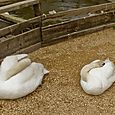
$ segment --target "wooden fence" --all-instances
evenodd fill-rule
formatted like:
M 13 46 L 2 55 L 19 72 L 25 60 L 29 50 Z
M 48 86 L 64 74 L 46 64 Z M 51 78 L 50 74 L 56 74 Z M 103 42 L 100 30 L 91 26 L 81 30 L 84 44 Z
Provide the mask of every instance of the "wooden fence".
M 41 17 L 39 17 L 40 13 L 41 13 L 40 8 L 40 4 L 35 0 L 31 0 L 27 1 L 28 0 L 8 5 L 0 7 L 0 13 L 2 13 L 19 9 L 24 7 L 33 6 L 34 12 L 35 12 L 35 16 L 39 16 L 33 19 L 20 21 L 20 23 L 14 24 L 10 26 L 0 29 L 0 59 L 4 58 L 5 56 L 10 55 L 16 53 L 23 52 L 23 50 L 24 48 L 26 52 L 27 47 L 33 46 L 37 46 L 35 45 L 36 43 L 38 44 L 37 47 L 40 47 L 41 37 Z M 6 18 L 9 20 L 10 20 L 10 18 Z M 31 50 L 32 50 L 32 48 L 28 49 Z
M 25 1 L 6 6 L 0 7 L 0 13 L 4 13 L 5 12 L 14 10 L 27 6 L 32 5 L 34 8 L 35 13 L 35 17 L 31 19 L 22 21 L 7 27 L 0 29 L 0 59 L 4 58 L 5 56 L 10 55 L 16 53 L 27 53 L 35 50 L 41 47 L 48 45 L 71 38 L 74 38 L 80 35 L 82 35 L 100 30 L 104 28 L 112 27 L 115 23 L 115 2 L 98 5 L 87 7 L 76 9 L 71 9 L 73 10 L 59 12 L 55 14 L 46 14 L 42 15 L 40 5 L 36 0 L 31 0 L 29 1 Z

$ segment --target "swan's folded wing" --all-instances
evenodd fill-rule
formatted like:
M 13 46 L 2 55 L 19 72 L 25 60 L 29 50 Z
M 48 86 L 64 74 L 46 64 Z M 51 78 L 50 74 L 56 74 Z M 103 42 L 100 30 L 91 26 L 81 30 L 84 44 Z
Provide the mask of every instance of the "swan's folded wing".
M 83 89 L 87 94 L 98 95 L 102 93 L 103 92 L 102 85 L 103 84 L 97 85 L 91 85 L 86 82 L 82 80 L 80 82 Z

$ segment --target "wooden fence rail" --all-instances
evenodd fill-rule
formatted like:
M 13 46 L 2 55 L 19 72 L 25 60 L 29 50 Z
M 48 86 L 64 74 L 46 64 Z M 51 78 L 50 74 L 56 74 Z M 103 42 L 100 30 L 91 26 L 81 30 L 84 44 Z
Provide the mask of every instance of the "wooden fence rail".
M 74 32 L 86 29 L 97 26 L 108 23 L 113 22 L 111 21 L 115 19 L 115 9 L 114 11 L 110 11 L 106 13 L 100 14 L 96 14 L 92 16 L 88 16 L 72 20 L 57 24 L 55 24 L 51 26 L 43 27 L 43 29 L 42 36 L 44 41 L 49 39 L 49 40 L 64 35 Z
M 12 11 L 26 7 L 29 7 L 27 6 L 38 4 L 38 1 L 36 0 L 26 0 L 24 1 L 15 3 L 8 5 L 0 7 L 0 14 L 6 12 Z
M 73 9 L 65 11 L 62 11 L 53 15 L 49 15 L 49 14 L 44 17 L 43 16 L 43 20 L 53 19 L 62 18 L 66 18 L 74 16 L 77 16 L 82 14 L 83 15 L 90 13 L 101 13 L 101 11 L 106 12 L 111 10 L 115 10 L 115 2 L 111 2 L 113 3 L 108 3 L 97 5 L 85 7 L 81 8 Z

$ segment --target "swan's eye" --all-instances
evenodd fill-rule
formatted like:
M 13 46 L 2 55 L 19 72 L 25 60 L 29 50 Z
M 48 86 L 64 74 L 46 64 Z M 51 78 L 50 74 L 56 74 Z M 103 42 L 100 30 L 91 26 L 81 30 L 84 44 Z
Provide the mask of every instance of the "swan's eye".
M 104 63 L 101 65 L 104 66 L 106 64 Z

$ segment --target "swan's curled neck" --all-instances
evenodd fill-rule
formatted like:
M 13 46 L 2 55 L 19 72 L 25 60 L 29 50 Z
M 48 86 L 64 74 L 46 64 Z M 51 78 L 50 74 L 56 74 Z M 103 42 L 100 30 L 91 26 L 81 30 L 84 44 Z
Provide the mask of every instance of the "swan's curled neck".
M 4 76 L 1 76 L 5 79 L 3 80 L 8 80 L 10 78 L 23 70 L 31 64 L 31 60 L 27 58 L 26 58 L 22 60 L 21 60 L 11 68 L 7 71 L 5 72 Z
M 101 66 L 99 62 L 94 62 L 96 63 L 91 63 L 83 67 L 81 71 L 81 79 L 86 82 L 87 82 L 87 78 L 89 74 L 89 71 L 95 68 L 101 67 L 102 63 L 101 62 Z

